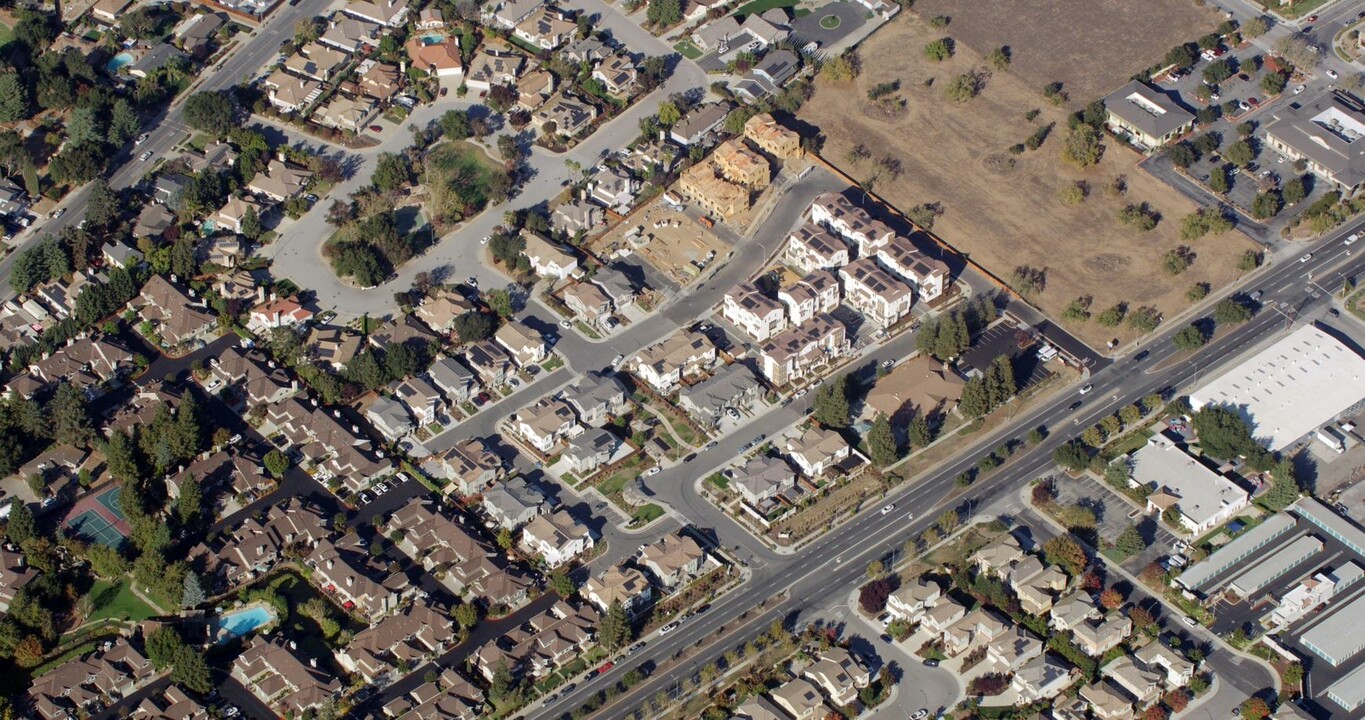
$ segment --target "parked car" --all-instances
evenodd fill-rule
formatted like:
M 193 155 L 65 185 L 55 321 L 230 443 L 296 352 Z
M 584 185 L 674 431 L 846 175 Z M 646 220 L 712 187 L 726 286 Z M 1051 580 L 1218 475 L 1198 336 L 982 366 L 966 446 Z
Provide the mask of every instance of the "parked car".
M 135 140 L 135 146 L 139 146 L 145 142 L 149 137 L 149 133 L 141 133 Z
M 656 465 L 650 468 L 643 473 L 643 476 L 652 476 L 657 474 L 661 471 L 660 467 Z
M 139 161 L 144 162 L 148 160 L 152 156 L 152 152 L 149 150 L 142 152 L 139 156 Z
M 372 131 L 378 133 L 383 131 L 383 127 L 379 125 L 372 125 L 368 127 Z
M 1334 79 L 1339 79 L 1339 74 L 1335 70 L 1329 69 L 1324 72 L 1329 78 Z

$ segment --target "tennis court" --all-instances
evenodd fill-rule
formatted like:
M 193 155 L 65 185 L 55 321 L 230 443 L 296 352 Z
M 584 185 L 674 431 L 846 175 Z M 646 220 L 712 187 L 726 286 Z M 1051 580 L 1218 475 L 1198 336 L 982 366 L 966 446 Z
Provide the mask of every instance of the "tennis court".
M 118 506 L 118 500 L 122 490 L 121 486 L 116 485 L 97 494 L 83 498 L 73 506 L 63 524 L 73 532 L 95 542 L 114 548 L 120 547 L 129 535 L 130 529 L 125 516 Z

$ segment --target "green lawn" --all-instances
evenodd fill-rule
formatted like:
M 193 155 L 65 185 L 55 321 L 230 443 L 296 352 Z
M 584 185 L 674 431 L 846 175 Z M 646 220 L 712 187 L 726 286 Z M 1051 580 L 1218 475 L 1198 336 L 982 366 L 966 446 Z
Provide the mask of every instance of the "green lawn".
M 13 29 L 9 26 L 3 23 L 0 23 L 0 46 L 7 44 L 14 38 Z
M 639 525 L 643 525 L 661 517 L 665 514 L 663 508 L 655 504 L 651 503 L 638 508 L 635 512 L 633 518 L 633 522 Z
M 841 19 L 836 15 L 832 14 L 822 17 L 819 21 L 819 23 L 822 28 L 831 30 L 836 29 L 841 25 Z
M 94 602 L 94 610 L 86 622 L 95 622 L 109 618 L 137 621 L 148 619 L 156 614 L 153 609 L 133 593 L 127 580 L 116 583 L 101 580 L 95 582 L 90 591 L 90 595 Z
M 701 57 L 704 53 L 693 43 L 689 40 L 684 40 L 672 46 L 674 49 L 688 59 L 695 60 Z
M 778 8 L 795 8 L 798 4 L 800 0 L 754 0 L 739 7 L 735 14 L 735 19 L 742 23 L 749 15 L 761 14 L 771 9 Z
M 720 472 L 716 472 L 707 478 L 707 482 L 711 484 L 719 489 L 724 490 L 728 489 L 729 480 Z

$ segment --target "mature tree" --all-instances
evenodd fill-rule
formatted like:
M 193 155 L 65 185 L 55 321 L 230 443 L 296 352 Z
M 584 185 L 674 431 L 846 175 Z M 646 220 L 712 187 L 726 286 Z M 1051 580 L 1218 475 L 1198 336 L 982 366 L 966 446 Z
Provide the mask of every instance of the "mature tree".
M 263 462 L 265 467 L 271 476 L 278 480 L 283 478 L 291 464 L 286 454 L 277 449 L 273 449 L 264 455 Z
M 486 339 L 492 335 L 496 328 L 494 320 L 488 315 L 472 310 L 466 312 L 455 319 L 454 329 L 461 342 L 468 343 Z
M 937 527 L 945 537 L 953 534 L 957 530 L 961 523 L 961 518 L 957 511 L 952 509 L 944 511 L 937 519 L 936 524 Z
M 196 572 L 190 571 L 185 573 L 181 601 L 181 606 L 188 609 L 196 607 L 205 601 L 205 593 L 198 575 Z
M 968 380 L 963 387 L 962 393 L 958 406 L 959 411 L 969 419 L 975 419 L 983 416 L 991 411 L 990 394 L 985 377 L 975 377 Z
M 17 545 L 21 545 L 37 535 L 37 525 L 33 514 L 26 503 L 18 498 L 13 498 L 10 503 L 10 513 L 8 518 L 6 534 L 10 541 Z
M 151 632 L 145 639 L 145 649 L 148 658 L 156 669 L 162 670 L 174 664 L 178 650 L 185 646 L 184 640 L 174 628 L 167 626 L 163 626 Z
M 1053 461 L 1057 464 L 1074 472 L 1078 472 L 1085 469 L 1089 464 L 1089 454 L 1083 445 L 1075 442 L 1071 442 L 1058 447 L 1053 454 Z
M 879 578 L 868 582 L 859 589 L 859 605 L 862 610 L 870 614 L 880 613 L 885 607 L 888 599 L 893 590 L 892 582 L 886 578 Z
M 1129 525 L 1118 537 L 1115 541 L 1115 546 L 1117 550 L 1125 556 L 1129 557 L 1137 554 L 1143 551 L 1146 547 L 1146 543 L 1135 525 Z
M 817 390 L 814 400 L 814 419 L 824 427 L 840 428 L 847 427 L 850 421 L 849 386 L 848 376 L 844 374 L 831 381 L 827 382 Z
M 412 177 L 412 172 L 409 162 L 405 156 L 393 153 L 382 153 L 379 157 L 373 177 L 373 184 L 382 191 L 388 192 L 399 189 L 411 181 Z
M 1058 565 L 1069 574 L 1073 576 L 1079 575 L 1086 567 L 1088 563 L 1088 559 L 1084 550 L 1076 540 L 1069 535 L 1060 535 L 1050 539 L 1044 543 L 1042 548 L 1044 558 L 1049 564 Z
M 549 587 L 554 590 L 563 598 L 567 599 L 573 597 L 577 591 L 577 587 L 567 573 L 561 570 L 556 570 L 551 573 L 549 580 Z
M 1062 148 L 1062 156 L 1065 161 L 1077 167 L 1085 168 L 1098 163 L 1103 153 L 1102 134 L 1097 130 L 1088 124 L 1080 124 L 1071 130 Z
M 648 0 L 647 18 L 650 23 L 661 26 L 670 26 L 682 20 L 681 0 Z
M 242 217 L 240 228 L 241 234 L 249 240 L 253 242 L 257 241 L 264 234 L 264 228 L 261 220 L 254 206 L 249 206 Z
M 85 556 L 95 574 L 102 578 L 111 580 L 120 578 L 127 574 L 131 566 L 118 550 L 99 543 L 91 543 L 86 549 Z
M 194 692 L 201 693 L 207 693 L 214 689 L 210 670 L 203 651 L 198 647 L 186 645 L 176 651 L 174 659 L 174 667 L 171 674 L 172 681 Z
M 1271 218 L 1277 215 L 1283 207 L 1283 202 L 1279 193 L 1273 190 L 1260 193 L 1253 199 L 1252 208 L 1252 214 L 1254 218 L 1262 220 Z
M 1296 177 L 1285 182 L 1281 190 L 1281 196 L 1284 202 L 1290 205 L 1296 204 L 1306 198 L 1307 192 L 1303 177 Z
M 1287 458 L 1274 467 L 1272 485 L 1261 498 L 1261 502 L 1274 513 L 1296 502 L 1302 494 L 1302 490 L 1297 480 L 1292 459 Z
M 1018 390 L 1012 363 L 1008 356 L 1002 354 L 996 357 L 992 363 L 987 373 L 986 382 L 989 398 L 989 403 L 992 409 L 999 407 L 1015 395 Z
M 1243 140 L 1239 140 L 1224 150 L 1223 155 L 1226 160 L 1240 167 L 1245 167 L 1253 162 L 1256 157 L 1256 152 L 1249 142 Z
M 917 412 L 909 424 L 908 437 L 911 446 L 915 448 L 922 448 L 928 446 L 933 440 L 932 432 L 927 419 L 923 412 Z
M 1244 304 L 1233 299 L 1225 299 L 1216 305 L 1214 311 L 1214 318 L 1218 324 L 1237 324 L 1248 321 L 1252 316 L 1251 310 Z
M 1054 511 L 1057 521 L 1071 530 L 1083 530 L 1094 529 L 1097 524 L 1097 516 L 1093 510 L 1080 504 L 1058 506 Z
M 598 631 L 598 639 L 604 648 L 610 652 L 614 652 L 625 647 L 630 642 L 632 635 L 632 628 L 624 607 L 619 600 L 614 600 L 607 610 Z
M 187 125 L 196 130 L 218 137 L 223 137 L 235 127 L 232 102 L 225 93 L 211 91 L 201 91 L 190 96 L 184 101 L 183 114 Z
M 466 139 L 474 135 L 468 112 L 463 110 L 450 110 L 441 116 L 439 123 L 443 136 L 447 139 L 457 141 Z
M 25 119 L 32 113 L 32 104 L 30 94 L 27 86 L 16 72 L 0 72 L 0 122 L 10 123 Z
M 59 438 L 64 442 L 83 447 L 88 446 L 94 436 L 94 425 L 90 415 L 88 402 L 82 392 L 73 383 L 60 383 L 57 388 L 48 406 L 54 437 Z
M 1259 697 L 1253 697 L 1246 700 L 1241 707 L 1241 717 L 1245 720 L 1263 720 L 1269 716 L 1271 712 L 1270 708 L 1266 701 Z
M 1295 34 L 1287 34 L 1277 39 L 1274 45 L 1275 52 L 1286 60 L 1298 70 L 1310 73 L 1319 61 L 1319 54 L 1306 38 Z
M 460 627 L 465 630 L 471 629 L 478 623 L 479 617 L 479 612 L 477 607 L 470 603 L 462 603 L 454 608 L 453 613 L 453 617 Z
M 1010 688 L 1010 677 L 1004 673 L 992 672 L 973 678 L 968 684 L 966 692 L 970 696 L 990 697 L 1000 695 Z
M 1177 332 L 1172 338 L 1173 344 L 1178 348 L 1182 350 L 1193 350 L 1201 347 L 1206 343 L 1208 339 L 1204 331 L 1197 325 L 1191 324 Z
M 1240 414 L 1228 408 L 1217 406 L 1208 406 L 1193 414 L 1192 425 L 1196 433 L 1200 447 L 1205 454 L 1221 460 L 1229 460 L 1243 455 L 1264 454 L 1265 450 L 1254 442 L 1250 427 Z
M 198 519 L 202 510 L 203 494 L 201 486 L 197 479 L 190 474 L 181 485 L 179 494 L 176 499 L 176 513 L 182 525 L 187 525 Z
M 883 414 L 878 413 L 866 437 L 870 458 L 881 467 L 886 467 L 896 462 L 899 457 L 899 451 L 889 419 Z
M 1262 17 L 1258 16 L 1250 19 L 1241 24 L 1239 30 L 1242 35 L 1247 38 L 1254 38 L 1264 34 L 1268 28 L 1266 20 Z
M 1123 595 L 1116 589 L 1111 587 L 1101 592 L 1099 599 L 1100 605 L 1107 610 L 1115 610 L 1122 606 L 1124 599 Z

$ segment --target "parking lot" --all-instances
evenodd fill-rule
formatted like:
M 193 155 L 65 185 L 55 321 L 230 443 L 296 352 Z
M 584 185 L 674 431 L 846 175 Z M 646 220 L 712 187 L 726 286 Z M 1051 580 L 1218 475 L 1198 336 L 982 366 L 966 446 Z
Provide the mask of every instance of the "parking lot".
M 960 366 L 961 372 L 966 373 L 974 369 L 984 373 L 998 356 L 1004 355 L 1011 359 L 1018 388 L 1022 390 L 1046 379 L 1051 373 L 1037 355 L 1038 345 L 1032 343 L 1030 336 L 1003 322 L 986 329 L 974 338 L 972 347 L 964 353 Z M 1025 347 L 1021 349 L 1021 345 L 1026 343 Z

